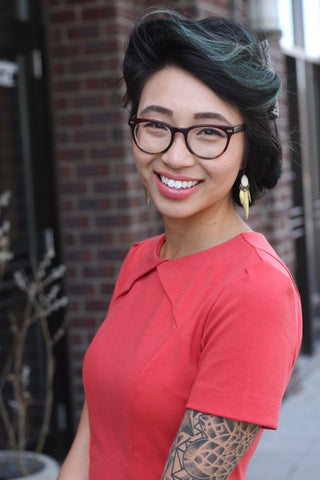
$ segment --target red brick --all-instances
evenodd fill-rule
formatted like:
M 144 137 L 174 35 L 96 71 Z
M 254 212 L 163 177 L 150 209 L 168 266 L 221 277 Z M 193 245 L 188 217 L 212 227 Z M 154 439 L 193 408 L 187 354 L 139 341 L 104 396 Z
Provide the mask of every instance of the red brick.
M 70 181 L 61 186 L 61 189 L 62 193 L 67 194 L 72 194 L 76 195 L 85 193 L 86 191 L 86 184 L 82 182 L 82 183 L 76 181 L 70 182 Z
M 100 107 L 106 104 L 106 97 L 100 94 L 95 94 L 91 93 L 91 94 L 84 95 L 80 95 L 80 94 L 75 97 L 72 102 L 73 106 L 77 108 L 96 107 Z
M 79 208 L 82 212 L 82 210 L 93 211 L 91 210 L 97 211 L 101 210 L 106 211 L 110 208 L 111 208 L 111 200 L 108 198 L 94 198 L 92 199 L 80 199 L 79 202 Z M 112 238 L 112 236 L 109 237 Z
M 102 53 L 100 54 L 114 53 L 116 50 L 117 52 L 118 44 L 117 40 L 112 40 L 111 42 L 110 38 L 108 41 L 93 42 L 86 45 L 85 49 L 85 53 L 88 54 L 95 54 Z
M 78 334 L 72 334 L 72 343 L 77 345 L 78 344 L 82 344 L 83 342 L 82 336 Z
M 59 173 L 61 174 L 63 178 L 71 178 L 73 174 L 73 170 L 71 166 L 69 165 L 61 165 L 59 169 Z
M 86 217 L 80 216 L 82 217 L 67 217 L 65 216 L 63 220 L 63 226 L 67 229 L 77 229 L 82 231 L 83 229 L 87 229 L 89 225 L 89 219 Z
M 86 119 L 89 124 L 102 124 L 106 125 L 109 124 L 113 125 L 116 123 L 120 123 L 120 113 L 116 114 L 112 112 L 113 113 L 103 112 L 99 112 L 97 113 L 93 113 L 86 116 Z
M 85 26 L 80 26 L 69 28 L 67 32 L 69 38 L 72 39 L 83 39 L 95 37 L 99 37 L 100 35 L 100 30 L 98 25 L 83 25 Z
M 49 16 L 50 22 L 59 24 L 64 23 L 71 22 L 75 20 L 75 14 L 74 10 L 64 10 L 59 12 L 53 13 L 50 15 Z
M 61 203 L 61 205 L 62 211 L 67 212 L 71 212 L 75 210 L 74 202 L 70 200 L 63 200 Z
M 105 146 L 100 148 L 96 148 L 96 147 L 91 149 L 91 157 L 95 159 L 99 159 L 104 158 L 102 159 L 119 158 L 123 158 L 123 157 L 125 153 L 125 149 L 123 145 L 111 145 L 109 146 Z
M 129 173 L 136 173 L 137 170 L 134 161 L 131 162 L 133 163 L 127 164 L 119 163 L 115 165 L 114 173 L 118 175 L 125 175 Z
M 62 126 L 75 126 L 82 125 L 83 123 L 83 117 L 80 115 L 67 115 L 63 116 L 58 116 L 57 119 L 57 125 Z
M 88 301 L 85 303 L 85 307 L 88 312 L 93 312 L 91 311 L 100 312 L 107 311 L 108 304 L 108 300 L 107 298 L 104 300 L 92 300 Z
M 112 233 L 105 233 L 107 232 L 100 233 L 95 231 L 94 233 L 90 232 L 81 234 L 80 239 L 82 244 L 85 245 L 93 245 L 97 246 L 102 245 L 108 245 L 113 243 L 114 239 L 114 237 Z
M 82 14 L 82 19 L 85 20 L 93 20 L 106 19 L 113 18 L 114 16 L 115 10 L 114 12 L 114 7 L 101 7 L 99 8 L 95 8 L 83 9 Z
M 77 168 L 77 172 L 79 176 L 79 177 L 96 176 L 107 176 L 109 173 L 109 167 L 106 165 L 83 165 L 85 166 L 80 166 Z
M 127 243 L 131 244 L 135 243 L 141 240 L 144 236 L 140 234 L 142 233 L 140 232 L 128 232 L 124 233 L 120 233 L 119 236 L 119 241 L 122 243 L 129 244 Z
M 117 206 L 120 210 L 121 209 L 140 206 L 145 200 L 140 197 L 135 196 L 133 197 L 125 198 L 121 198 L 117 200 Z
M 119 83 L 119 79 L 116 75 L 112 77 L 110 76 L 102 78 L 91 78 L 86 81 L 86 87 L 90 90 L 98 90 L 102 89 L 104 90 L 112 88 L 114 88 L 117 83 Z
M 64 65 L 60 63 L 61 64 L 58 64 L 54 65 L 52 71 L 54 75 L 63 75 L 61 74 L 65 73 L 66 69 L 65 65 Z
M 56 111 L 64 109 L 66 109 L 67 105 L 67 99 L 65 98 L 55 98 L 53 102 L 53 106 Z
M 114 277 L 117 270 L 113 267 L 102 266 L 98 266 L 96 267 L 85 267 L 83 271 L 84 276 L 87 278 L 103 278 Z
M 77 243 L 77 240 L 78 232 L 75 232 L 75 230 L 73 230 L 72 233 L 73 234 L 69 233 L 64 237 L 64 243 L 66 250 L 70 247 L 74 247 Z
M 52 50 L 52 54 L 56 59 L 65 58 L 72 58 L 77 55 L 78 55 L 80 50 L 78 45 L 64 45 L 62 46 L 53 47 Z
M 70 300 L 70 297 L 69 299 L 68 308 L 68 312 L 72 313 L 77 312 L 79 312 L 80 309 L 79 304 L 78 302 Z M 67 278 L 68 280 L 68 276 L 67 274 Z M 68 273 L 68 270 L 67 271 Z M 67 289 L 68 291 L 68 288 Z
M 84 0 L 65 0 L 63 1 L 67 4 L 70 4 L 81 5 L 81 3 L 84 3 Z M 94 3 L 98 0 L 85 0 L 85 2 L 86 4 L 91 2 Z M 60 1 L 62 0 L 58 0 Z
M 107 137 L 107 133 L 106 130 L 96 129 L 92 129 L 94 130 L 81 130 L 75 132 L 74 134 L 74 138 L 76 142 L 83 143 L 88 143 L 100 141 L 106 141 Z
M 80 61 L 72 62 L 70 64 L 70 72 L 73 73 L 86 73 L 99 72 L 105 69 L 103 60 L 78 60 Z
M 83 283 L 81 284 L 74 282 L 70 285 L 68 290 L 69 294 L 89 295 L 93 295 L 95 292 L 93 285 Z
M 91 260 L 92 258 L 92 252 L 89 250 L 70 250 L 65 252 L 65 256 L 67 265 L 69 261 L 71 263 L 76 262 L 87 262 Z
M 65 161 L 75 160 L 78 161 L 84 158 L 84 153 L 83 149 L 71 149 L 69 150 L 63 150 L 59 152 L 59 156 L 60 160 Z
M 69 134 L 65 131 L 56 131 L 56 138 L 55 138 L 57 145 L 69 144 L 70 138 Z
M 60 81 L 60 80 L 54 83 L 54 88 L 56 92 L 74 92 L 81 89 L 81 81 L 75 79 L 73 80 L 66 80 Z
M 110 250 L 98 251 L 98 260 L 105 261 L 114 261 L 118 260 L 119 261 L 123 261 L 127 252 L 127 250 L 115 249 Z
M 125 181 L 121 180 L 109 180 L 105 181 L 98 181 L 94 183 L 94 192 L 96 193 L 105 192 L 120 191 L 124 191 L 127 187 L 127 185 Z
M 89 329 L 91 330 L 96 328 L 97 326 L 97 322 L 95 318 L 91 317 L 87 317 L 83 318 L 84 317 L 80 317 L 72 320 L 72 325 L 76 327 L 77 329 L 82 328 Z M 79 356 L 79 360 L 83 360 L 83 356 Z
M 101 294 L 105 295 L 109 295 L 111 296 L 114 290 L 114 284 L 101 284 L 100 286 L 100 290 Z
M 96 217 L 95 222 L 96 227 L 103 227 L 126 226 L 128 223 L 128 216 L 124 215 L 116 214 L 118 215 L 108 215 L 100 216 Z

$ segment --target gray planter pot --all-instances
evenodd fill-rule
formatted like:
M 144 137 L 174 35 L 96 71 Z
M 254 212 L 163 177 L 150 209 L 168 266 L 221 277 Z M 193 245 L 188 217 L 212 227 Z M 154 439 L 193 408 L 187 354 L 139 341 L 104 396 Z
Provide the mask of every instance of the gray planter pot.
M 0 480 L 56 480 L 60 467 L 58 463 L 52 458 L 44 454 L 37 455 L 35 460 L 33 473 L 26 476 L 22 476 L 18 469 L 16 461 L 16 452 L 8 450 L 0 451 Z M 23 452 L 21 455 L 26 464 L 33 462 L 34 456 L 33 452 Z

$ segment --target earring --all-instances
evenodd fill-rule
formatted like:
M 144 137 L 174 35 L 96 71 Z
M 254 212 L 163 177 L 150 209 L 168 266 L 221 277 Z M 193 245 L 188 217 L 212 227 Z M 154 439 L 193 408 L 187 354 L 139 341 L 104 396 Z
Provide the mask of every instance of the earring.
M 244 173 L 241 178 L 239 188 L 240 188 L 239 193 L 239 199 L 244 211 L 245 219 L 248 219 L 249 213 L 249 203 L 251 203 L 250 187 L 248 178 Z
M 148 208 L 150 205 L 150 194 L 148 190 L 144 187 L 145 195 L 145 200 Z

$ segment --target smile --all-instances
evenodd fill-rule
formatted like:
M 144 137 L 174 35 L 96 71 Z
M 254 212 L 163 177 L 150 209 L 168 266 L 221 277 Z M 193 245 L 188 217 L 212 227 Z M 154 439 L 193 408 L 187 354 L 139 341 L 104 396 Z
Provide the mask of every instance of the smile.
M 184 189 L 188 189 L 193 187 L 200 183 L 199 181 L 195 181 L 175 180 L 171 178 L 168 178 L 160 174 L 160 178 L 161 182 L 171 188 L 178 190 Z

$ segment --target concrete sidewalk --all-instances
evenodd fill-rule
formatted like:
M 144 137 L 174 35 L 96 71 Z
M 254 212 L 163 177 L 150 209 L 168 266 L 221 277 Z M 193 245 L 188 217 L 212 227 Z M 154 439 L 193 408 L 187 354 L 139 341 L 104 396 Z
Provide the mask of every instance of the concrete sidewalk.
M 284 400 L 281 410 L 278 430 L 264 432 L 255 454 L 248 468 L 247 480 L 320 480 L 320 350 L 311 357 L 300 355 L 297 365 L 297 380 L 294 380 L 290 395 Z

